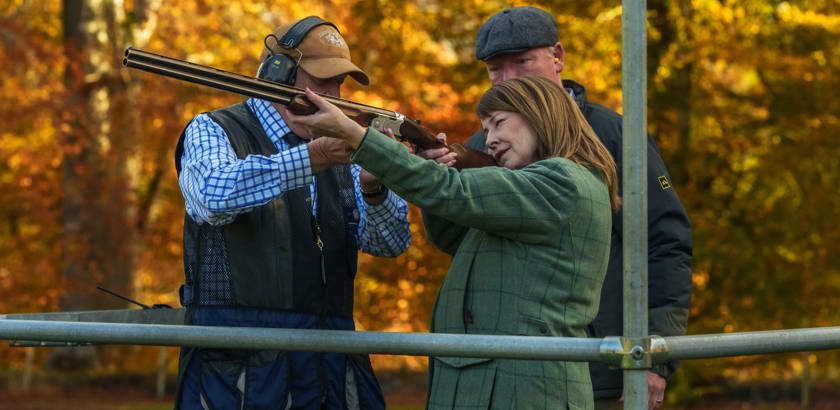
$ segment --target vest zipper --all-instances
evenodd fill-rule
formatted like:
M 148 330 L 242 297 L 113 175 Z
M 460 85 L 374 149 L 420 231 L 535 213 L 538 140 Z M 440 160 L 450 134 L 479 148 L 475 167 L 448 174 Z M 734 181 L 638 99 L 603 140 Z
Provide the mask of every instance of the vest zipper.
M 321 232 L 321 228 L 317 221 L 313 217 L 313 228 L 315 239 L 315 246 L 319 249 L 320 261 L 320 270 L 321 274 L 322 282 L 325 286 L 326 282 L 325 264 L 323 248 L 324 246 L 323 242 L 320 236 Z
M 321 295 L 322 302 L 318 316 L 318 321 L 317 328 L 321 329 L 325 329 L 325 315 L 324 308 L 326 288 L 326 279 L 325 260 L 323 248 L 324 244 L 321 238 L 321 234 L 322 230 L 318 222 L 316 215 L 316 208 L 314 202 L 311 197 L 305 200 L 310 206 L 311 223 L 315 246 L 318 248 L 320 260 L 320 270 L 322 282 Z M 328 400 L 327 378 L 325 373 L 324 352 L 315 353 L 317 364 L 317 371 L 319 382 L 319 388 L 321 396 L 321 408 L 325 408 Z M 317 197 L 317 188 L 313 189 L 316 199 Z M 312 183 L 317 187 L 317 177 Z
M 319 249 L 320 268 L 320 272 L 323 285 L 326 285 L 326 278 L 324 248 L 324 244 L 321 238 L 321 234 L 322 230 L 317 220 L 315 204 L 311 196 L 305 200 L 310 207 L 311 223 L 315 246 Z M 317 186 L 317 179 L 313 179 L 313 185 Z M 317 199 L 317 188 L 315 188 L 315 196 Z

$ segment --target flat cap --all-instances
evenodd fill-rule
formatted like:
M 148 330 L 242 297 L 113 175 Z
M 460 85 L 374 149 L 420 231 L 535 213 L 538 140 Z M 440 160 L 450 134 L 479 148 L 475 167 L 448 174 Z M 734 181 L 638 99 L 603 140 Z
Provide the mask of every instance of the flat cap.
M 554 45 L 558 40 L 558 30 L 556 22 L 553 16 L 543 10 L 533 7 L 523 6 L 506 9 L 490 17 L 479 29 L 476 41 L 476 58 L 483 61 L 498 55 L 525 51 L 537 47 Z

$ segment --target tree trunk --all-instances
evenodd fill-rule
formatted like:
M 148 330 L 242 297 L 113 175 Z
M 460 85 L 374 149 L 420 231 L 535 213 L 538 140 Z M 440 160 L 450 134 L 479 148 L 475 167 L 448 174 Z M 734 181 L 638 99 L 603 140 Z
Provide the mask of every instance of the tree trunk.
M 113 39 L 116 33 L 113 3 L 109 1 L 93 4 L 76 0 L 64 0 L 62 20 L 64 31 L 64 82 L 66 90 L 59 126 L 63 156 L 63 224 L 60 310 L 65 311 L 121 308 L 126 306 L 123 301 L 96 290 L 98 284 L 123 295 L 129 295 L 134 261 L 130 251 L 133 234 L 131 219 L 132 209 L 130 201 L 131 186 L 126 171 L 126 143 L 112 134 L 120 131 L 120 124 L 111 123 L 111 112 L 114 108 L 114 94 L 118 86 L 113 73 Z M 47 364 L 56 368 L 83 369 L 99 363 L 100 350 L 87 348 L 54 349 Z

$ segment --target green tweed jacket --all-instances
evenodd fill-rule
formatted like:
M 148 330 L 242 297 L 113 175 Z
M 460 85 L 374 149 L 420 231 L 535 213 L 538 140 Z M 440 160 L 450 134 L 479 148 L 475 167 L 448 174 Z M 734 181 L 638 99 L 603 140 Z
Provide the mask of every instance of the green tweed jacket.
M 404 146 L 371 129 L 351 159 L 374 174 L 393 191 L 426 211 L 427 232 L 436 245 L 454 257 L 439 294 L 432 320 L 432 332 L 448 333 L 586 337 L 585 328 L 596 315 L 608 258 L 611 224 L 611 212 L 608 192 L 603 181 L 589 170 L 566 159 L 555 158 L 539 161 L 519 170 L 492 167 L 459 171 L 409 154 Z M 572 362 L 435 357 L 430 362 L 430 389 L 427 408 L 434 409 L 592 409 L 593 402 L 587 362 Z

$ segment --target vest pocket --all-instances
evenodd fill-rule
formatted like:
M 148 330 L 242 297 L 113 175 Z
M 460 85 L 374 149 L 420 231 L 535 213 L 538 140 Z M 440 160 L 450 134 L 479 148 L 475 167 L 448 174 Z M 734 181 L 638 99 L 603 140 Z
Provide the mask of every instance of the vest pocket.
M 210 408 L 276 408 L 283 409 L 291 406 L 288 379 L 288 361 L 283 352 L 269 351 L 261 351 L 201 350 L 200 354 L 201 366 L 200 378 L 201 400 L 203 404 L 208 404 Z
M 431 383 L 428 409 L 443 409 L 464 408 L 487 409 L 491 408 L 493 403 L 497 368 L 495 359 L 485 358 L 435 357 Z
M 454 368 L 462 368 L 471 366 L 483 363 L 488 362 L 495 359 L 489 358 L 480 358 L 458 357 L 434 357 L 434 361 L 435 360 L 442 362 L 442 363 Z
M 585 406 L 581 406 L 576 404 L 576 403 L 569 402 L 568 404 L 567 402 L 567 409 L 572 410 L 585 410 L 586 408 Z

